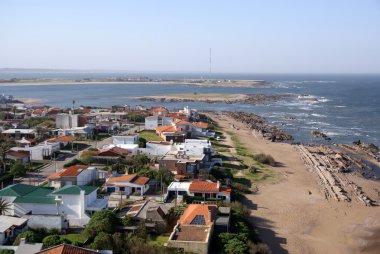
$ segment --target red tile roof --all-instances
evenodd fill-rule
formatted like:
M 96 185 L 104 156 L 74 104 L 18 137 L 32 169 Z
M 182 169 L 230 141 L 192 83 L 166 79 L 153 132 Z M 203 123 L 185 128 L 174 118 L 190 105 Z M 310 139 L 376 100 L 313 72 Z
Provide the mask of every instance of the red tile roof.
M 136 176 L 136 174 L 128 174 L 130 175 L 125 175 L 117 177 L 114 177 L 108 180 L 107 183 L 124 182 L 129 182 L 135 178 Z
M 139 185 L 144 185 L 149 182 L 150 179 L 147 177 L 137 176 L 139 177 L 135 178 L 132 182 L 131 180 L 131 183 Z
M 61 244 L 54 247 L 49 248 L 39 252 L 36 253 L 39 254 L 89 254 L 100 253 L 95 251 L 83 248 L 65 244 Z
M 178 221 L 181 224 L 192 224 L 196 216 L 203 216 L 205 220 L 206 225 L 208 225 L 212 224 L 215 219 L 215 218 L 217 211 L 217 205 L 197 204 L 190 204 Z
M 178 132 L 178 130 L 174 127 L 176 126 L 158 126 L 160 127 L 156 127 L 156 131 L 161 132 L 159 133 L 164 132 Z
M 48 179 L 57 179 L 65 176 L 70 177 L 76 176 L 78 175 L 84 170 L 88 168 L 88 166 L 80 165 L 74 165 L 76 166 L 71 166 L 63 169 L 57 172 L 52 174 L 53 175 L 48 176 Z
M 201 181 L 192 181 L 191 185 L 190 183 L 189 191 L 195 193 L 215 193 L 219 192 L 218 184 L 213 182 Z
M 115 157 L 122 156 L 130 154 L 130 152 L 126 149 L 125 149 L 118 147 L 114 147 L 110 148 L 107 148 L 102 150 L 96 151 L 87 151 L 85 152 L 91 153 L 98 156 L 104 156 Z M 108 152 L 108 156 L 107 154 Z
M 176 120 L 178 121 L 174 121 L 173 124 L 176 125 L 190 125 L 190 122 L 182 120 Z
M 27 151 L 13 151 L 11 150 L 7 152 L 7 155 L 10 156 L 17 158 L 22 158 L 31 156 L 29 155 L 31 154 Z
M 196 127 L 201 127 L 199 128 L 207 129 L 208 127 L 208 123 L 200 122 L 193 122 L 192 125 Z
M 220 187 L 219 190 L 220 192 L 228 195 L 231 195 L 232 189 L 228 187 Z
M 70 142 L 75 140 L 75 137 L 71 136 L 59 136 L 61 137 L 52 138 L 47 140 L 47 142 L 51 143 L 58 142 Z

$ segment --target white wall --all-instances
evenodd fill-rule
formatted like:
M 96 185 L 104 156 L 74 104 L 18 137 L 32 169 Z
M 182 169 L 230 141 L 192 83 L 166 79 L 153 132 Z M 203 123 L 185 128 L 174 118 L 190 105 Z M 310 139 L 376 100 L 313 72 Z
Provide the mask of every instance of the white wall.
M 23 217 L 28 219 L 28 223 L 27 223 L 29 228 L 36 229 L 44 228 L 49 229 L 57 228 L 57 229 L 61 230 L 63 226 L 63 217 L 60 215 L 24 215 Z
M 158 116 L 157 118 L 151 118 L 147 117 L 146 119 L 145 117 L 145 129 L 148 130 L 155 130 L 159 125 L 160 120 L 159 120 Z
M 60 212 L 62 212 L 63 211 L 65 215 L 70 216 L 76 217 L 80 218 L 81 214 L 81 210 L 80 195 L 62 195 L 62 204 L 60 207 Z
M 97 169 L 95 168 L 87 168 L 89 169 L 82 170 L 82 171 L 77 177 L 77 185 L 81 186 L 89 184 L 93 181 L 97 180 Z
M 21 204 L 16 204 L 26 210 L 31 210 L 32 212 L 32 214 L 56 214 L 58 213 L 58 209 L 56 205 L 54 204 L 35 204 L 19 203 Z

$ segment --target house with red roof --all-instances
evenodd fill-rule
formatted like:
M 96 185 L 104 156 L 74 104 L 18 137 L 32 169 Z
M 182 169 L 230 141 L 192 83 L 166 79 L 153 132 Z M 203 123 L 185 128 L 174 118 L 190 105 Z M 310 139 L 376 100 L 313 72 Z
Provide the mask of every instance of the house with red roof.
M 106 181 L 107 191 L 111 193 L 114 193 L 123 194 L 128 197 L 129 196 L 140 196 L 144 195 L 149 188 L 149 184 L 147 183 L 151 180 L 147 177 L 139 176 L 135 174 L 127 174 L 125 175 L 117 176 L 113 176 Z
M 170 236 L 167 245 L 169 247 L 180 248 L 187 252 L 203 254 L 208 254 L 209 250 L 209 247 L 214 228 L 214 226 L 218 210 L 218 208 L 216 205 L 204 204 L 190 204 L 179 219 Z
M 75 165 L 59 170 L 59 171 L 48 176 L 49 185 L 56 188 L 56 189 L 61 188 L 67 185 L 74 185 L 83 186 L 88 185 L 95 182 L 98 178 L 98 171 L 96 167 L 91 167 L 83 165 Z
M 112 254 L 112 250 L 104 250 L 106 251 L 98 250 L 92 250 L 67 244 L 63 243 L 65 244 L 62 244 L 45 249 L 36 253 L 37 254 Z
M 169 197 L 175 197 L 177 198 L 185 195 L 189 196 L 200 197 L 204 200 L 213 199 L 219 199 L 224 201 L 227 203 L 231 203 L 231 188 L 225 186 L 221 186 L 219 180 L 218 182 L 195 180 L 191 182 L 176 182 L 178 181 L 173 182 L 169 185 L 165 200 Z

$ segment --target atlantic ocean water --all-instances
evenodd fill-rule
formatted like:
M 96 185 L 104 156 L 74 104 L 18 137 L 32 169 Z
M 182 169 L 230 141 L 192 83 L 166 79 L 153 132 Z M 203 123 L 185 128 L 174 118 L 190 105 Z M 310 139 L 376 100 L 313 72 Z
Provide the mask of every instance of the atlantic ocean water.
M 218 87 L 196 86 L 169 84 L 116 83 L 110 84 L 99 83 L 83 84 L 41 85 L 26 86 L 14 85 L 0 86 L 0 94 L 10 94 L 19 98 L 30 98 L 43 100 L 39 105 L 47 105 L 61 107 L 70 107 L 73 99 L 75 100 L 77 105 L 101 106 L 122 105 L 133 105 L 142 104 L 148 106 L 159 104 L 155 102 L 138 101 L 132 97 L 185 93 L 207 93 L 282 94 L 287 93 L 295 95 L 294 99 L 286 101 L 266 103 L 258 105 L 189 102 L 183 103 L 159 103 L 171 109 L 177 109 L 187 105 L 202 110 L 254 112 L 265 117 L 269 122 L 279 126 L 295 137 L 296 142 L 308 143 L 315 142 L 328 142 L 314 139 L 310 133 L 314 130 L 319 130 L 331 137 L 330 143 L 343 143 L 348 144 L 359 139 L 364 142 L 380 145 L 380 75 L 322 75 L 288 74 L 284 75 L 276 74 L 214 74 L 210 76 L 204 74 L 203 78 L 234 80 L 264 80 L 271 83 L 267 86 L 257 87 Z M 192 73 L 178 73 L 174 74 L 160 73 L 88 72 L 58 72 L 50 71 L 44 72 L 0 71 L 0 79 L 20 78 L 18 79 L 44 78 L 69 79 L 73 80 L 86 78 L 99 79 L 110 77 L 116 77 L 141 76 L 156 79 L 201 79 L 202 74 Z

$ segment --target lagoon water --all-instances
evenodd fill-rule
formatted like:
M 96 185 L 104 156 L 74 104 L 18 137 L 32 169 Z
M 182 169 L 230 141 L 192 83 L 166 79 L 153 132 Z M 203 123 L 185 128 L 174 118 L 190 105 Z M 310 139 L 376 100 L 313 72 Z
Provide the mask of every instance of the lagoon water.
M 134 100 L 132 97 L 183 93 L 239 93 L 252 94 L 256 93 L 273 94 L 289 93 L 299 95 L 306 95 L 314 97 L 315 101 L 295 99 L 290 101 L 267 103 L 259 105 L 233 104 L 227 104 L 217 103 L 213 104 L 189 102 L 183 103 L 161 103 L 171 109 L 177 109 L 187 105 L 201 110 L 232 111 L 242 111 L 253 112 L 264 116 L 268 121 L 280 126 L 295 137 L 295 141 L 307 143 L 318 141 L 311 136 L 311 131 L 317 129 L 329 135 L 332 139 L 331 143 L 350 143 L 359 139 L 363 141 L 380 145 L 380 75 L 291 75 L 235 74 L 214 74 L 208 78 L 217 79 L 240 79 L 244 80 L 251 79 L 267 80 L 271 85 L 264 87 L 202 87 L 198 86 L 130 83 L 106 84 L 74 84 L 19 86 L 12 85 L 6 86 L 0 86 L 0 94 L 9 94 L 21 98 L 32 98 L 45 100 L 42 104 L 63 107 L 70 107 L 74 98 L 77 105 L 106 106 L 117 105 L 134 105 L 141 104 L 149 106 L 159 103 Z M 0 71 L 0 79 L 19 78 L 44 78 L 73 79 L 90 78 L 97 79 L 109 77 L 146 76 L 153 78 L 176 79 L 183 79 L 200 78 L 201 74 L 132 73 L 116 72 L 112 73 L 49 72 L 20 72 Z

